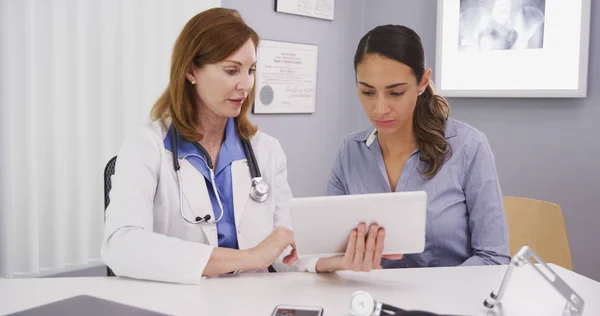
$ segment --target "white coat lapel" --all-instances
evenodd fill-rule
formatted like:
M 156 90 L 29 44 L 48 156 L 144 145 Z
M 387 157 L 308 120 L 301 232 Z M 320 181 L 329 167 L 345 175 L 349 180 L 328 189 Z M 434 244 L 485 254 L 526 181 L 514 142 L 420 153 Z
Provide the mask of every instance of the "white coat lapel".
M 211 221 L 216 219 L 207 189 L 207 184 L 203 175 L 190 163 L 186 160 L 180 160 L 180 170 L 182 179 L 184 200 L 187 204 L 187 210 L 184 203 L 184 213 L 188 219 L 193 220 L 198 216 L 205 217 L 207 214 L 211 216 Z M 217 247 L 218 245 L 216 224 L 212 224 L 200 223 L 202 224 L 197 224 L 204 232 L 210 245 Z
M 231 165 L 233 197 L 234 207 L 235 225 L 239 228 L 246 206 L 248 202 L 251 185 L 251 178 L 248 166 L 248 160 L 241 160 L 233 161 Z

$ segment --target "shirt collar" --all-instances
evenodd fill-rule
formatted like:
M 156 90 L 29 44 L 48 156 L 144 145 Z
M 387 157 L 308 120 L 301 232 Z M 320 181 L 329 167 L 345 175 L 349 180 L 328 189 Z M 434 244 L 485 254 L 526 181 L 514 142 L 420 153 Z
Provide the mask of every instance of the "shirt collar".
M 178 158 L 182 158 L 190 154 L 198 154 L 196 149 L 191 142 L 186 141 L 181 138 L 180 134 L 177 134 L 177 144 Z M 164 146 L 169 152 L 173 153 L 172 135 L 174 132 L 173 124 L 172 126 L 171 124 L 168 130 L 163 141 Z
M 245 158 L 245 154 L 240 139 L 238 135 L 234 118 L 229 118 L 226 124 L 225 131 L 225 138 L 219 154 L 219 158 L 217 164 L 217 169 L 224 164 L 228 164 L 236 160 L 240 160 Z M 196 148 L 191 142 L 181 139 L 181 137 L 178 133 L 177 137 L 178 147 L 178 157 L 182 158 L 190 154 L 200 154 Z M 171 140 L 171 136 L 173 132 L 173 127 L 172 124 L 169 128 L 163 141 L 164 146 L 169 152 L 173 153 L 173 146 Z
M 356 140 L 365 142 L 365 143 L 369 148 L 377 138 L 377 132 L 376 128 L 371 128 L 357 135 Z M 448 139 L 457 136 L 456 126 L 455 125 L 453 119 L 449 118 L 446 120 L 445 133 L 445 138 Z

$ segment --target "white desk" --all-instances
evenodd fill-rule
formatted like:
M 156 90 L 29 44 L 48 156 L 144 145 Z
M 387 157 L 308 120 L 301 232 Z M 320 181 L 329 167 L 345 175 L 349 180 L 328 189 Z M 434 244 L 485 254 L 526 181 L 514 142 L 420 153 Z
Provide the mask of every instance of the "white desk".
M 326 315 L 347 315 L 350 296 L 355 290 L 367 290 L 377 300 L 406 309 L 417 309 L 449 314 L 476 315 L 560 315 L 565 302 L 555 290 L 541 278 L 533 268 L 528 265 L 515 269 L 500 310 L 492 313 L 481 304 L 492 290 L 497 290 L 507 266 L 492 266 L 382 270 L 365 273 L 343 272 L 332 274 L 291 273 L 263 274 L 247 274 L 207 279 L 200 285 L 183 285 L 126 279 L 111 277 L 79 278 L 7 279 L 0 280 L 0 315 L 10 313 L 81 294 L 86 294 L 169 314 L 184 315 L 269 315 L 277 304 L 313 305 L 322 306 Z M 586 304 L 583 315 L 600 315 L 600 283 L 554 265 L 549 265 L 584 299 Z

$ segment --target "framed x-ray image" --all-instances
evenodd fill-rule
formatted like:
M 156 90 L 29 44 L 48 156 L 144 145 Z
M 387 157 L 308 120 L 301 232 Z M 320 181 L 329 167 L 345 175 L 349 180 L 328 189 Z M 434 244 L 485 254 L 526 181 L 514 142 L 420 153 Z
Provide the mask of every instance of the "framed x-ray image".
M 587 87 L 591 0 L 438 0 L 438 14 L 435 77 L 436 90 L 440 95 L 448 97 L 587 97 Z

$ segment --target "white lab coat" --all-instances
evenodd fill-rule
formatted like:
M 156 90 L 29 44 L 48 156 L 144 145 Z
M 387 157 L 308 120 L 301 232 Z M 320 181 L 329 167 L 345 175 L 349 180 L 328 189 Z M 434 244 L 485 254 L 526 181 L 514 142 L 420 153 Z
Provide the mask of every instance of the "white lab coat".
M 167 132 L 160 123 L 154 122 L 141 128 L 127 138 L 118 154 L 110 195 L 110 203 L 106 211 L 104 238 L 101 250 L 102 260 L 119 276 L 179 283 L 199 283 L 214 246 L 218 246 L 216 224 L 190 224 L 181 217 L 179 205 L 179 187 L 173 166 L 172 155 L 164 146 L 163 141 Z M 263 179 L 270 187 L 268 198 L 261 204 L 250 199 L 251 177 L 246 159 L 234 161 L 231 166 L 234 204 L 234 213 L 239 249 L 246 249 L 254 247 L 266 238 L 276 226 L 283 225 L 291 229 L 291 222 L 288 207 L 292 194 L 287 181 L 286 158 L 279 141 L 259 131 L 251 140 L 253 148 Z M 184 211 L 189 219 L 208 214 L 215 219 L 204 176 L 189 161 L 180 159 L 183 190 Z M 316 259 L 301 259 L 291 268 L 282 263 L 281 258 L 290 251 L 285 252 L 273 266 L 278 271 L 294 270 L 315 272 Z

